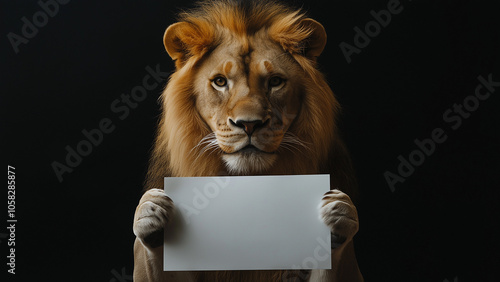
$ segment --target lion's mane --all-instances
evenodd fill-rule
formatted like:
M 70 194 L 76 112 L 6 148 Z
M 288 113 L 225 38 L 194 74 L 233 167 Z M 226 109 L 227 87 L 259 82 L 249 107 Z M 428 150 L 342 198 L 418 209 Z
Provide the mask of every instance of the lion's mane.
M 338 186 L 343 190 L 350 190 L 354 185 L 350 161 L 339 135 L 336 125 L 340 107 L 323 75 L 317 68 L 316 61 L 304 56 L 303 52 L 307 47 L 307 39 L 313 31 L 299 24 L 306 15 L 300 10 L 295 10 L 278 3 L 262 1 L 205 1 L 198 8 L 181 14 L 180 21 L 189 22 L 193 28 L 183 31 L 192 35 L 188 53 L 176 60 L 177 71 L 171 75 L 166 88 L 160 97 L 162 113 L 158 128 L 157 136 L 152 155 L 145 189 L 163 186 L 163 177 L 174 176 L 178 177 L 228 175 L 219 153 L 205 154 L 199 155 L 196 148 L 201 139 L 212 131 L 196 110 L 192 83 L 198 64 L 216 48 L 219 41 L 217 27 L 226 27 L 239 36 L 248 36 L 263 28 L 267 28 L 269 35 L 287 51 L 303 69 L 303 99 L 300 112 L 288 131 L 298 137 L 308 147 L 300 152 L 294 152 L 286 150 L 280 151 L 278 160 L 272 169 L 262 174 L 290 174 L 331 173 L 333 186 Z

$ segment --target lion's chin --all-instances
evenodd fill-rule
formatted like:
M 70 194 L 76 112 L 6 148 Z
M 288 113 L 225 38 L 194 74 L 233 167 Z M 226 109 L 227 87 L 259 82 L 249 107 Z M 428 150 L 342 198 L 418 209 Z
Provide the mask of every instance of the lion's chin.
M 222 157 L 225 162 L 227 167 L 230 174 L 242 175 L 255 174 L 263 172 L 271 168 L 277 158 L 277 154 L 272 154 L 260 152 L 240 152 L 238 153 L 228 154 L 224 154 Z

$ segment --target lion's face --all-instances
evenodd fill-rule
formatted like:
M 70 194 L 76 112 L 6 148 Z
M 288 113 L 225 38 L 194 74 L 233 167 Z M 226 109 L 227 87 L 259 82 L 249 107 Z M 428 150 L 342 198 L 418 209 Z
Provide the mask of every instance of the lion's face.
M 159 167 L 168 163 L 169 173 L 182 176 L 215 175 L 223 173 L 242 174 L 305 173 L 317 170 L 330 150 L 335 130 L 334 121 L 338 104 L 324 78 L 316 68 L 316 59 L 322 52 L 326 43 L 326 33 L 321 24 L 281 5 L 269 4 L 269 8 L 260 8 L 250 15 L 244 10 L 233 9 L 208 2 L 201 10 L 183 15 L 182 21 L 170 25 L 164 34 L 164 42 L 167 52 L 176 63 L 176 71 L 172 76 L 162 96 L 164 110 L 155 155 Z
M 203 61 L 198 69 L 194 80 L 197 110 L 213 132 L 199 143 L 209 149 L 218 146 L 223 153 L 222 157 L 230 171 L 238 173 L 253 172 L 258 172 L 269 168 L 276 159 L 279 148 L 288 129 L 300 110 L 301 76 L 301 70 L 297 63 L 277 44 L 273 42 L 262 32 L 243 41 L 229 37 L 212 52 L 210 56 Z

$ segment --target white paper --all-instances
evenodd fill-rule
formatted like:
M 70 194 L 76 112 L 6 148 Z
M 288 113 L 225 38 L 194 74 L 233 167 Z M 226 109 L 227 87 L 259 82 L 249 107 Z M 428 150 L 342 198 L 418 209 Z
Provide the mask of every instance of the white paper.
M 254 176 L 165 178 L 165 192 L 173 200 L 179 215 L 172 226 L 167 226 L 165 231 L 164 252 L 164 271 L 205 270 L 253 270 L 286 269 L 331 269 L 331 245 L 329 228 L 319 219 L 319 204 L 324 193 L 330 189 L 329 175 L 296 175 L 294 176 Z

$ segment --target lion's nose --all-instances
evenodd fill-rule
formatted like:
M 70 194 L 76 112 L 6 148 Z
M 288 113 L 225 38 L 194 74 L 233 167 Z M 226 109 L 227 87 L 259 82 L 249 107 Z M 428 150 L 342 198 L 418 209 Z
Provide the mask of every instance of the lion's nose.
M 248 136 L 251 136 L 252 134 L 257 128 L 262 127 L 266 124 L 267 124 L 268 120 L 267 120 L 264 122 L 260 120 L 251 120 L 253 121 L 240 120 L 232 121 L 234 120 L 230 119 L 230 123 L 234 125 L 243 129 Z

